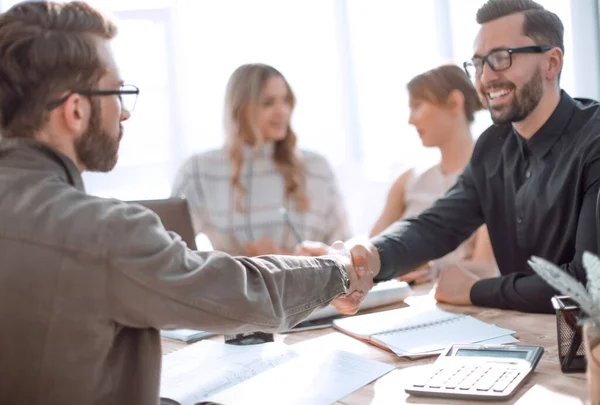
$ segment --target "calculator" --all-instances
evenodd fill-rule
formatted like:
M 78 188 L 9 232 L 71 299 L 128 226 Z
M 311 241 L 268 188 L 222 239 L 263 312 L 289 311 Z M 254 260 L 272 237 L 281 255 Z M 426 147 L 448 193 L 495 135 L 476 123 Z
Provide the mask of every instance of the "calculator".
M 430 396 L 448 398 L 457 398 L 479 400 L 504 400 L 511 397 L 533 371 L 542 356 L 544 351 L 543 347 L 512 345 L 513 346 L 455 344 L 446 349 L 432 365 L 428 366 L 427 371 L 420 375 L 405 388 L 406 393 L 417 396 Z

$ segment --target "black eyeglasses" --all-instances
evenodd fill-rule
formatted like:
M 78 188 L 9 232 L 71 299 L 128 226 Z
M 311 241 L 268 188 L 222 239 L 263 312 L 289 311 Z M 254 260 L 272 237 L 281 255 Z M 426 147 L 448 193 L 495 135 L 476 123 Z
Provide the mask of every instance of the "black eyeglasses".
M 543 45 L 531 46 L 516 48 L 500 49 L 492 51 L 485 57 L 475 56 L 470 60 L 463 63 L 464 70 L 470 78 L 477 78 L 481 76 L 483 72 L 484 65 L 486 61 L 491 69 L 496 72 L 506 70 L 512 66 L 512 55 L 520 53 L 543 53 L 553 48 L 553 46 Z
M 122 108 L 128 112 L 132 112 L 135 107 L 139 90 L 135 85 L 122 85 L 119 90 L 83 90 L 73 91 L 62 98 L 51 102 L 46 105 L 46 109 L 49 111 L 59 106 L 67 100 L 71 95 L 76 94 L 95 96 L 105 96 L 118 95 Z

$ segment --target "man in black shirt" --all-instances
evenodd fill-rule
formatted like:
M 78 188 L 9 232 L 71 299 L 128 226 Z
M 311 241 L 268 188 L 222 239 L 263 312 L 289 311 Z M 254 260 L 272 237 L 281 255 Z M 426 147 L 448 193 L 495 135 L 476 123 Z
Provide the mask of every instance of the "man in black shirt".
M 529 268 L 527 261 L 533 254 L 548 259 L 582 282 L 586 279 L 581 260 L 583 251 L 596 252 L 596 202 L 600 181 L 600 108 L 598 103 L 590 100 L 574 100 L 558 87 L 563 58 L 563 27 L 559 18 L 533 1 L 490 0 L 478 11 L 477 20 L 481 27 L 474 45 L 474 57 L 465 63 L 465 69 L 475 81 L 475 85 L 495 124 L 484 132 L 477 141 L 471 160 L 453 188 L 430 208 L 417 217 L 397 222 L 370 242 L 352 247 L 355 264 L 368 267 L 379 281 L 399 276 L 453 250 L 483 223 L 487 225 L 501 277 L 479 279 L 467 270 L 454 266 L 442 271 L 435 297 L 440 301 L 461 305 L 469 304 L 530 312 L 552 312 L 550 300 L 555 291 Z

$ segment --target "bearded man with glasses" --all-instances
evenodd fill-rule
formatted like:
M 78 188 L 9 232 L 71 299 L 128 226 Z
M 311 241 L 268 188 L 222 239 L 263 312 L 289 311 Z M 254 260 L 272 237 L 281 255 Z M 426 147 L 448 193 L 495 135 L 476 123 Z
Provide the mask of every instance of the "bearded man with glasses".
M 475 305 L 531 312 L 553 312 L 551 297 L 557 292 L 530 269 L 527 262 L 532 255 L 541 256 L 559 265 L 566 272 L 585 284 L 586 276 L 582 263 L 583 251 L 597 252 L 596 202 L 600 185 L 600 105 L 592 100 L 574 99 L 560 89 L 559 80 L 563 62 L 563 24 L 557 16 L 532 0 L 489 0 L 478 10 L 477 17 L 480 29 L 474 44 L 474 56 L 464 64 L 466 72 L 473 80 L 481 100 L 495 123 L 479 137 L 469 163 L 453 188 L 430 208 L 416 217 L 398 222 L 368 242 L 350 248 L 355 263 L 366 262 L 378 281 L 400 276 L 452 251 L 483 224 L 487 225 L 500 276 L 481 279 L 463 267 L 455 266 L 446 269 L 440 274 L 435 293 L 436 300 L 459 305 Z
M 109 46 L 117 27 L 94 8 L 82 2 L 27 1 L 16 5 L 0 16 L 0 233 L 0 404 L 159 404 L 161 357 L 160 328 L 192 328 L 228 334 L 259 331 L 270 332 L 289 329 L 335 298 L 358 291 L 344 303 L 343 313 L 356 313 L 361 299 L 372 285 L 372 276 L 355 269 L 347 252 L 317 259 L 287 257 L 235 258 L 220 252 L 198 252 L 188 249 L 179 236 L 166 231 L 156 214 L 140 205 L 92 196 L 85 193 L 81 172 L 88 171 L 108 172 L 115 166 L 124 123 L 131 115 L 139 90 L 134 86 L 124 84 Z

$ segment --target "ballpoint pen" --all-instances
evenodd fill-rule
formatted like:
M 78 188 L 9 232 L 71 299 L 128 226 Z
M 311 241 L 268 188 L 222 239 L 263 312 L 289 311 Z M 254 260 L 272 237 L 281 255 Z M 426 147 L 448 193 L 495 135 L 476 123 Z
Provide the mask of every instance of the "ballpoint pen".
M 303 240 L 300 235 L 296 228 L 292 222 L 285 207 L 280 207 L 280 212 L 283 218 L 286 222 L 297 241 L 298 244 L 302 244 Z

